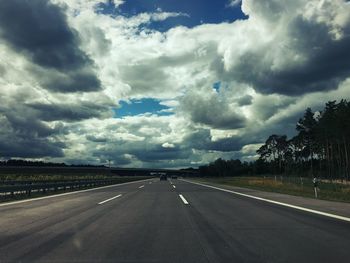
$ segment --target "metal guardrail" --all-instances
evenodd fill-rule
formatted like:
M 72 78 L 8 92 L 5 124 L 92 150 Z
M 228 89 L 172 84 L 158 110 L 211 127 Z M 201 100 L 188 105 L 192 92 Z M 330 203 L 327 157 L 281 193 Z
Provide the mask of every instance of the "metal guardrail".
M 0 181 L 0 196 L 4 197 L 9 195 L 13 196 L 17 194 L 25 194 L 29 196 L 34 192 L 40 192 L 45 193 L 49 191 L 56 191 L 77 189 L 81 188 L 92 187 L 114 184 L 122 182 L 119 178 L 117 179 L 106 179 L 84 180 L 80 180 L 58 181 Z

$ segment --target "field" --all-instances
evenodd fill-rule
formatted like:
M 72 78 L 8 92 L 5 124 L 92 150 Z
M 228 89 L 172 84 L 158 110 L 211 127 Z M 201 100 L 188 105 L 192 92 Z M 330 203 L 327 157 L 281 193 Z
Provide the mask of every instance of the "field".
M 56 167 L 0 167 L 0 181 L 11 180 L 21 181 L 22 180 L 60 180 L 83 179 L 103 179 L 108 177 L 113 176 L 107 168 L 88 168 Z
M 197 179 L 198 181 L 230 186 L 234 186 L 248 188 L 265 191 L 274 192 L 307 197 L 315 198 L 314 189 L 312 179 L 308 178 L 290 177 L 224 177 L 222 178 L 203 178 Z M 318 196 L 319 199 L 337 201 L 350 202 L 350 183 L 342 182 L 320 181 L 319 183 Z
M 0 167 L 0 201 L 7 201 L 17 199 L 24 199 L 30 197 L 36 197 L 40 196 L 84 189 L 100 186 L 113 184 L 117 184 L 150 178 L 150 176 L 121 176 L 111 173 L 108 168 L 89 168 L 53 167 Z

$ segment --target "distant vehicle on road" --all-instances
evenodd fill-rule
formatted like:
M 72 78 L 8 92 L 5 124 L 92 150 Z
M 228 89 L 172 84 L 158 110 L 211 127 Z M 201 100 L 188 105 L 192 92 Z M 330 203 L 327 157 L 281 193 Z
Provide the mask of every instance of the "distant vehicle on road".
M 165 180 L 167 180 L 167 174 L 165 173 L 161 173 L 160 176 L 160 181 Z
M 175 175 L 171 176 L 171 179 L 175 179 L 179 178 Z

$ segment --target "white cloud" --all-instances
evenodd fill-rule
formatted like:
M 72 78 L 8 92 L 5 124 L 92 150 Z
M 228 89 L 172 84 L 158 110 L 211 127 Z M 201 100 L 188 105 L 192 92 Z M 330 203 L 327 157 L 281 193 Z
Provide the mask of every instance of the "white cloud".
M 239 5 L 242 1 L 243 0 L 229 0 L 229 4 L 227 4 L 231 7 L 234 7 Z
M 164 148 L 175 148 L 175 145 L 171 143 L 165 142 L 167 143 L 163 143 L 162 146 Z

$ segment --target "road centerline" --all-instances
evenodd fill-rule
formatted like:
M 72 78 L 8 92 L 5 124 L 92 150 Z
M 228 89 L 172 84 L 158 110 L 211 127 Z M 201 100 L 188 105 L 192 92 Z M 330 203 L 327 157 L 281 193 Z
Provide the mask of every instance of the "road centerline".
M 123 195 L 121 194 L 118 195 L 113 197 L 105 200 L 98 203 L 100 205 L 115 199 Z
M 185 205 L 188 205 L 189 204 L 187 200 L 184 198 L 182 194 L 179 194 L 179 196 Z

